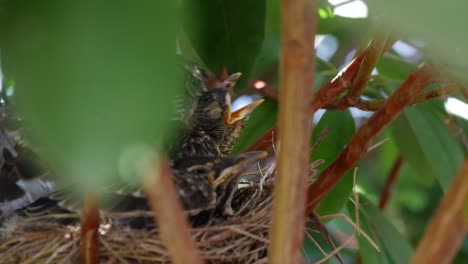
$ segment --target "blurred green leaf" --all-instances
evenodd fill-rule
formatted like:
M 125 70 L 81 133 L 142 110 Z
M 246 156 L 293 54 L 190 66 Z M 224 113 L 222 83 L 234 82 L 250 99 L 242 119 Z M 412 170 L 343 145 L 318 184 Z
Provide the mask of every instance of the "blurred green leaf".
M 359 244 L 359 253 L 363 264 L 372 264 L 377 263 L 382 264 L 393 263 L 385 250 L 382 242 L 378 236 L 374 232 L 374 228 L 371 221 L 365 211 L 361 208 L 359 208 L 359 225 L 363 232 L 366 233 L 379 248 L 380 252 L 375 248 L 373 246 L 366 238 L 361 235 L 357 236 Z M 356 221 L 355 205 L 352 201 L 348 201 L 347 207 L 351 217 L 354 222 Z
M 249 119 L 243 133 L 238 141 L 235 146 L 233 152 L 234 154 L 239 153 L 248 147 L 252 144 L 261 136 L 268 130 L 273 127 L 276 123 L 277 114 L 278 108 L 278 103 L 270 100 L 265 100 L 259 107 L 254 110 Z
M 321 143 L 311 155 L 311 161 L 314 161 L 318 159 L 322 159 L 326 162 L 318 167 L 319 171 L 323 171 L 327 167 L 334 161 L 355 133 L 355 124 L 350 112 L 348 111 L 326 111 L 313 131 L 312 142 L 316 142 L 325 128 L 329 128 L 329 132 Z M 322 201 L 317 208 L 317 213 L 320 215 L 332 214 L 339 210 L 345 205 L 348 198 L 352 191 L 353 181 L 353 170 L 350 170 L 342 179 Z
M 397 119 L 391 127 L 393 138 L 401 153 L 417 172 L 420 179 L 426 183 L 430 183 L 434 178 L 438 180 L 444 190 L 446 190 L 463 160 L 463 151 L 452 133 L 443 122 L 444 116 L 441 102 L 431 101 L 406 109 L 402 115 Z
M 16 81 L 15 91 L 19 107 L 35 139 L 43 146 L 62 173 L 87 184 L 99 185 L 111 181 L 116 172 L 119 158 L 129 149 L 142 145 L 152 147 L 156 140 L 161 140 L 167 134 L 173 109 L 173 98 L 179 86 L 176 82 L 174 46 L 175 32 L 175 3 L 169 2 L 143 1 L 136 3 L 126 1 L 100 2 L 87 0 L 74 2 L 52 1 L 20 1 L 13 0 L 1 2 L 1 42 L 3 71 Z
M 450 74 L 455 74 L 466 81 L 466 70 L 468 65 L 465 58 L 468 57 L 468 36 L 460 32 L 466 31 L 466 16 L 465 11 L 468 7 L 468 3 L 465 1 L 452 0 L 444 1 L 438 1 L 416 0 L 410 1 L 398 0 L 394 1 L 368 0 L 369 12 L 378 15 L 382 21 L 385 20 L 386 26 L 397 29 L 403 34 L 410 35 L 415 39 L 424 43 L 426 51 L 441 64 L 440 70 Z
M 376 66 L 379 74 L 391 79 L 398 80 L 405 80 L 407 77 L 409 72 L 413 71 L 417 67 L 414 65 L 412 65 L 406 62 L 398 56 L 394 54 L 390 53 L 386 53 L 385 55 L 381 57 Z
M 386 250 L 391 257 L 395 263 L 402 263 L 400 264 L 409 263 L 410 258 L 413 253 L 413 250 L 407 239 L 403 237 L 400 233 L 380 210 L 374 205 L 362 196 L 363 199 L 360 198 L 361 205 L 361 209 L 365 211 L 367 215 L 369 221 L 373 227 L 375 235 L 379 236 Z
M 231 1 L 227 0 L 198 0 L 200 1 L 183 0 L 181 5 L 184 28 L 191 41 L 194 48 L 204 62 L 213 72 L 218 73 L 222 66 L 226 66 L 229 72 L 242 72 L 244 75 L 238 83 L 236 87 L 243 88 L 247 81 L 256 58 L 261 49 L 264 37 L 266 10 L 266 0 L 260 0 L 256 1 L 246 0 Z
M 364 197 L 360 195 L 360 206 L 359 210 L 360 218 L 360 226 L 366 234 L 370 236 L 375 243 L 379 246 L 381 252 L 377 252 L 363 236 L 358 237 L 360 248 L 360 253 L 364 263 L 408 263 L 413 251 L 412 247 L 409 243 L 391 223 L 380 211 L 377 207 Z M 355 219 L 354 204 L 350 201 L 348 204 L 348 209 L 354 219 Z

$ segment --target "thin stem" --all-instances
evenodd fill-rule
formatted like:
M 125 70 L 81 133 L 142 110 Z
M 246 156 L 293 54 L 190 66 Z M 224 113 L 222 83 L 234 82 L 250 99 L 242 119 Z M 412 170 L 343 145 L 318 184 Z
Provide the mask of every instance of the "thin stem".
M 144 187 L 147 194 L 148 200 L 153 212 L 153 215 L 158 224 L 162 240 L 163 240 L 173 263 L 179 264 L 190 263 L 199 264 L 203 263 L 197 248 L 193 242 L 189 227 L 187 223 L 185 214 L 180 203 L 172 178 L 172 173 L 166 161 L 162 160 L 158 163 L 160 167 L 156 165 L 144 175 Z
M 468 228 L 468 223 L 465 212 L 468 199 L 468 156 L 467 156 L 461 169 L 444 196 L 430 222 L 410 261 L 411 264 L 430 263 L 452 263 L 466 236 Z
M 281 143 L 279 154 L 277 175 L 273 198 L 273 205 L 271 235 L 271 243 L 269 247 L 269 263 L 302 263 L 302 247 L 305 223 L 305 210 L 307 179 L 302 172 L 308 171 L 309 142 L 312 129 L 310 119 L 309 106 L 312 99 L 312 90 L 314 74 L 314 40 L 316 20 L 316 1 L 302 0 L 283 0 L 281 8 L 282 14 L 282 45 L 280 61 L 280 80 L 281 86 L 279 108 L 279 136 Z
M 390 171 L 385 183 L 384 188 L 381 194 L 379 202 L 379 209 L 384 210 L 393 191 L 395 184 L 404 161 L 403 156 L 399 155 L 396 159 Z
M 84 205 L 82 213 L 81 226 L 81 262 L 87 264 L 94 264 L 98 263 L 99 242 L 98 242 L 100 221 L 99 212 L 99 199 L 97 195 L 93 192 L 88 192 L 85 198 Z
M 319 203 L 343 177 L 347 171 L 353 167 L 359 160 L 362 154 L 366 152 L 371 142 L 402 112 L 427 85 L 431 83 L 433 79 L 428 69 L 424 66 L 411 74 L 408 78 L 395 92 L 387 101 L 383 108 L 378 111 L 360 128 L 337 158 L 324 170 L 316 182 L 309 187 L 308 194 L 309 201 L 308 208 L 308 212 L 312 212 Z

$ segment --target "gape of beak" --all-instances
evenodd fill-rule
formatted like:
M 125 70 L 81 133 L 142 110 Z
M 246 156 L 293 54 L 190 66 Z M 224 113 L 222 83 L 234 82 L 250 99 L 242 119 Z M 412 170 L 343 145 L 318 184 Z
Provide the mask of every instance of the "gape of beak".
M 253 151 L 249 152 L 243 153 L 235 157 L 235 164 L 223 170 L 218 177 L 214 180 L 213 185 L 215 189 L 221 186 L 227 187 L 231 183 L 237 180 L 237 179 L 257 162 L 266 157 L 269 153 L 262 151 Z
M 225 103 L 227 107 L 224 118 L 225 119 L 225 123 L 229 125 L 244 119 L 250 115 L 256 107 L 260 105 L 265 99 L 260 99 L 233 112 L 231 112 L 232 107 L 231 106 L 231 96 L 228 91 L 225 98 Z M 240 77 L 242 73 L 234 73 L 224 80 L 217 88 L 231 89 L 236 83 Z
M 262 102 L 263 104 L 264 99 L 260 99 L 258 100 L 253 102 L 233 112 L 230 111 L 231 107 L 231 104 L 228 105 L 229 111 L 227 111 L 227 117 L 225 117 L 225 121 L 227 125 L 233 124 L 238 121 L 246 118 L 252 113 L 254 109 L 260 105 Z

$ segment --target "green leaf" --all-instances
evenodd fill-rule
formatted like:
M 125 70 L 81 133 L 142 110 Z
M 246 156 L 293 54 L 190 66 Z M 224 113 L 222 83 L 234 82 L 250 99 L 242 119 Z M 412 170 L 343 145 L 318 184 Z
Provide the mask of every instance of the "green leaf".
M 2 68 L 7 75 L 15 80 L 15 95 L 18 102 L 18 108 L 27 122 L 27 126 L 34 138 L 46 151 L 61 173 L 86 184 L 104 184 L 116 176 L 119 159 L 129 150 L 146 146 L 152 149 L 155 141 L 163 138 L 169 131 L 169 120 L 173 112 L 173 99 L 179 86 L 176 82 L 174 46 L 175 32 L 175 4 L 168 2 L 142 1 L 137 4 L 126 1 L 114 1 L 110 4 L 98 1 L 85 0 L 65 3 L 61 1 L 2 1 L 1 31 Z
M 251 115 L 243 132 L 242 135 L 236 144 L 234 148 L 233 153 L 239 153 L 248 147 L 252 144 L 261 136 L 268 130 L 274 126 L 276 122 L 277 117 L 278 105 L 276 102 L 269 100 L 265 100 L 259 107 L 255 109 Z
M 379 74 L 391 79 L 398 80 L 406 80 L 408 73 L 414 70 L 415 66 L 408 63 L 396 55 L 392 53 L 387 53 L 382 57 L 380 58 L 376 66 Z
M 264 39 L 266 8 L 266 0 L 260 0 L 256 1 L 244 0 L 233 1 L 223 0 L 198 0 L 200 1 L 183 0 L 181 5 L 184 28 L 191 41 L 194 48 L 200 57 L 204 62 L 213 72 L 218 73 L 222 66 L 226 66 L 229 72 L 242 72 L 244 75 L 238 83 L 236 87 L 243 88 L 247 81 L 256 58 L 261 48 Z
M 452 133 L 443 122 L 444 115 L 441 102 L 432 101 L 406 109 L 402 115 L 397 119 L 391 127 L 393 138 L 401 153 L 417 173 L 419 178 L 426 183 L 430 183 L 433 179 L 437 179 L 445 191 L 447 189 L 463 160 L 463 151 Z
M 408 263 L 410 258 L 413 253 L 413 250 L 410 244 L 391 223 L 379 209 L 362 195 L 359 197 L 360 201 L 360 207 L 359 211 L 360 217 L 360 225 L 364 232 L 371 237 L 373 241 L 377 243 L 381 251 L 379 254 L 362 235 L 358 237 L 360 248 L 360 252 L 363 259 L 363 263 Z M 353 202 L 348 202 L 348 209 L 355 220 L 354 207 L 355 209 Z
M 367 214 L 369 218 L 374 226 L 374 228 L 382 240 L 383 244 L 395 263 L 408 263 L 410 258 L 413 253 L 413 249 L 408 240 L 403 237 L 400 233 L 394 226 L 377 207 L 365 199 L 362 199 L 362 208 Z
M 318 168 L 321 172 L 334 161 L 354 134 L 355 132 L 355 123 L 349 111 L 326 111 L 315 128 L 312 137 L 312 142 L 316 142 L 322 132 L 325 128 L 329 128 L 329 133 L 312 154 L 311 157 L 311 161 L 319 159 L 324 159 L 325 163 L 319 166 Z M 338 211 L 345 205 L 348 198 L 352 191 L 353 179 L 353 170 L 350 170 L 318 206 L 317 211 L 318 215 L 324 215 L 336 213 Z
M 357 237 L 359 244 L 359 253 L 363 264 L 371 264 L 376 263 L 383 264 L 392 263 L 388 255 L 384 249 L 385 249 L 382 242 L 378 236 L 373 232 L 373 228 L 369 217 L 361 207 L 358 212 L 359 214 L 359 225 L 363 232 L 369 236 L 372 240 L 379 248 L 380 252 L 362 235 L 358 235 Z M 356 223 L 355 204 L 350 200 L 347 205 L 348 210 L 352 220 Z
M 452 75 L 455 74 L 466 81 L 466 68 L 468 65 L 465 58 L 468 56 L 468 36 L 460 33 L 465 31 L 465 11 L 468 7 L 467 1 L 450 0 L 446 1 L 426 0 L 415 0 L 411 1 L 399 0 L 392 1 L 370 0 L 366 2 L 369 8 L 369 13 L 378 15 L 379 19 L 384 22 L 387 27 L 398 29 L 402 34 L 415 37 L 422 43 L 424 43 L 424 52 L 442 65 L 438 69 Z

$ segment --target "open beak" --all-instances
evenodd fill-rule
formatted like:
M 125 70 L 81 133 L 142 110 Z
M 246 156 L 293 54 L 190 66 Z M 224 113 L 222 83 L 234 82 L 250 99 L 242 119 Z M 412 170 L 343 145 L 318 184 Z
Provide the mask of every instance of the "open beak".
M 226 185 L 238 178 L 245 172 L 250 168 L 257 162 L 266 157 L 268 153 L 264 151 L 250 151 L 252 152 L 248 152 L 235 156 L 236 164 L 227 168 L 223 170 L 218 178 L 214 181 L 213 185 L 215 189 L 223 184 Z
M 227 114 L 228 115 L 225 119 L 227 124 L 232 124 L 236 122 L 245 118 L 251 114 L 255 108 L 259 106 L 264 100 L 265 99 L 260 99 L 256 101 L 243 107 L 233 112 L 230 112 L 230 109 L 229 110 Z M 230 103 L 229 105 L 229 109 L 230 107 Z

